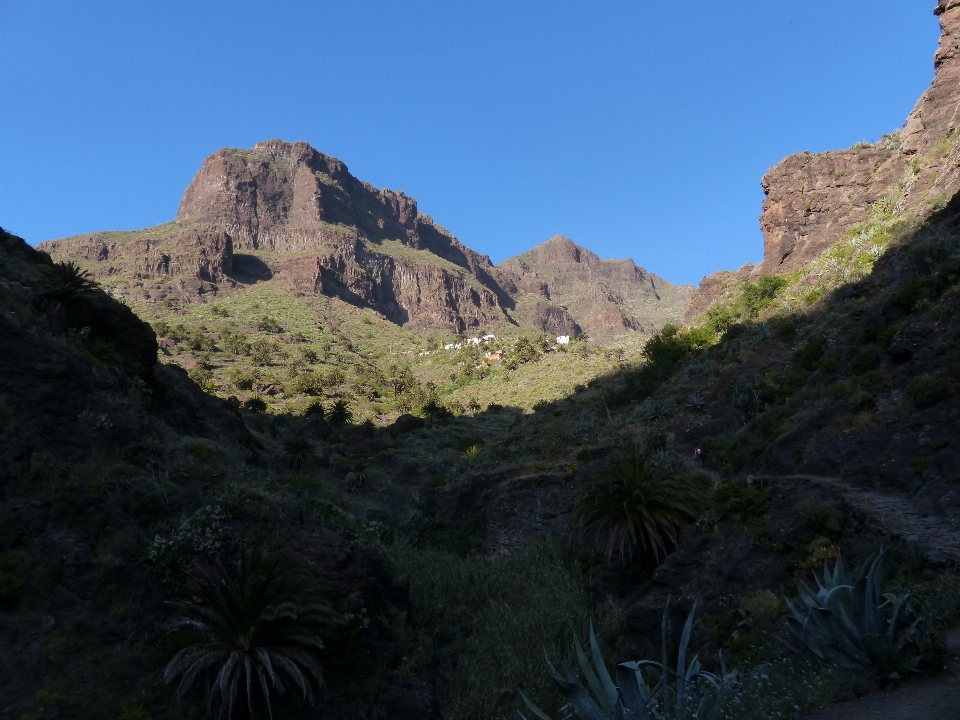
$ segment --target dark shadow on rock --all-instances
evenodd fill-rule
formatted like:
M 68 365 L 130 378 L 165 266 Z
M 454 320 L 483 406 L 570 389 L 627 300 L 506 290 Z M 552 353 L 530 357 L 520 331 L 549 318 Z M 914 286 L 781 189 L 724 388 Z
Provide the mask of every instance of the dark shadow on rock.
M 273 273 L 267 264 L 255 256 L 241 253 L 234 253 L 232 260 L 232 278 L 244 283 L 251 284 L 272 279 Z

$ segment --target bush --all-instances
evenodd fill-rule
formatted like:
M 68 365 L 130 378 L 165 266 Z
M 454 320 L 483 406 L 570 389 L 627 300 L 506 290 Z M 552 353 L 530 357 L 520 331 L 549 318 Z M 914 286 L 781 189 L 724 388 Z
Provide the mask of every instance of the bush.
M 770 306 L 781 290 L 788 285 L 788 280 L 780 276 L 769 275 L 760 277 L 756 282 L 747 282 L 741 287 L 738 305 L 742 307 L 744 315 L 749 319 L 756 319 L 763 310 Z
M 878 349 L 874 347 L 867 347 L 858 351 L 851 364 L 851 369 L 854 374 L 861 375 L 866 373 L 876 368 L 880 363 L 880 353 Z
M 314 396 L 321 395 L 324 389 L 324 384 L 323 379 L 319 374 L 311 372 L 303 372 L 298 374 L 292 385 L 292 389 L 295 393 Z
M 251 347 L 251 358 L 255 364 L 265 366 L 271 364 L 273 348 L 272 344 L 264 339 L 260 339 L 253 343 Z
M 907 281 L 895 295 L 892 302 L 894 306 L 909 313 L 914 311 L 922 302 L 936 297 L 942 289 L 941 283 L 938 282 L 939 277 L 927 275 Z
M 278 322 L 273 318 L 265 316 L 258 319 L 256 323 L 256 328 L 261 331 L 273 333 L 278 333 L 282 332 L 282 328 Z
M 221 338 L 225 350 L 234 355 L 248 355 L 251 351 L 251 346 L 242 334 L 230 330 L 226 330 L 221 333 Z
M 825 338 L 818 335 L 811 338 L 805 343 L 796 349 L 793 354 L 795 361 L 805 370 L 812 371 L 816 368 L 824 354 L 826 346 Z
M 644 362 L 639 368 L 627 374 L 627 378 L 634 396 L 640 399 L 646 398 L 658 387 L 678 372 L 687 358 L 694 352 L 710 345 L 716 339 L 712 332 L 706 334 L 698 330 L 681 331 L 678 327 L 668 324 L 648 340 L 641 353 Z
M 9 551 L 0 553 L 0 610 L 14 610 L 19 604 L 25 589 L 26 563 L 24 556 L 16 552 Z
M 452 412 L 444 405 L 433 398 L 422 406 L 422 413 L 427 416 L 439 419 L 446 419 L 452 417 Z
M 333 388 L 338 391 L 346 381 L 346 377 L 342 370 L 338 368 L 333 368 L 329 373 L 324 380 L 324 384 Z
M 520 548 L 508 555 L 458 557 L 445 550 L 418 549 L 402 543 L 388 547 L 387 554 L 395 574 L 409 582 L 412 613 L 422 627 L 429 628 L 430 638 L 448 639 L 444 654 L 457 662 L 444 665 L 441 692 L 442 716 L 448 720 L 487 720 L 491 718 L 514 717 L 524 706 L 515 688 L 523 687 L 534 701 L 554 712 L 560 709 L 555 689 L 543 670 L 543 652 L 566 660 L 571 626 L 580 634 L 587 631 L 589 611 L 580 574 L 571 569 L 557 545 L 536 543 Z M 622 611 L 616 604 L 606 603 L 594 614 L 598 628 L 616 628 L 622 620 Z M 601 641 L 610 634 L 601 632 Z
M 715 510 L 721 518 L 729 518 L 738 523 L 754 523 L 762 520 L 765 516 L 770 504 L 770 493 L 766 490 L 755 488 L 743 481 L 733 480 L 720 480 L 715 489 L 713 504 Z
M 213 378 L 213 372 L 205 365 L 201 363 L 189 370 L 187 374 L 193 382 L 202 387 L 206 386 Z
M 924 408 L 931 406 L 944 399 L 949 396 L 949 389 L 946 383 L 940 378 L 925 373 L 911 380 L 906 389 L 908 394 L 918 407 Z
M 243 407 L 248 410 L 253 412 L 260 413 L 265 412 L 267 408 L 266 402 L 261 397 L 251 397 L 243 403 Z

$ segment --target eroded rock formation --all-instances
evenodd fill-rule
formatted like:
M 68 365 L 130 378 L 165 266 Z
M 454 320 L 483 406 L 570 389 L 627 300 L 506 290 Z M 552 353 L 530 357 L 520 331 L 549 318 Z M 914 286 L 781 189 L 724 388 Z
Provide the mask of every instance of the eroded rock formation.
M 941 25 L 940 45 L 934 57 L 935 77 L 929 89 L 921 96 L 901 131 L 887 135 L 874 145 L 858 145 L 848 150 L 790 155 L 770 169 L 761 181 L 766 196 L 760 220 L 764 238 L 764 255 L 760 264 L 744 266 L 736 275 L 740 279 L 755 279 L 762 275 L 786 272 L 803 267 L 856 226 L 866 224 L 879 215 L 895 211 L 913 218 L 922 218 L 960 189 L 960 63 L 960 0 L 941 0 L 935 10 Z M 727 272 L 705 278 L 690 304 L 686 320 L 691 320 L 721 293 Z
M 252 150 L 223 149 L 208 157 L 185 192 L 175 221 L 140 232 L 97 233 L 45 243 L 44 248 L 56 257 L 79 260 L 100 279 L 108 278 L 125 293 L 139 299 L 163 300 L 171 296 L 196 301 L 203 295 L 229 293 L 253 283 L 269 282 L 290 292 L 336 296 L 357 305 L 371 307 L 390 319 L 415 331 L 440 329 L 471 332 L 517 325 L 555 335 L 578 335 L 580 315 L 592 335 L 605 338 L 629 330 L 648 330 L 682 313 L 688 294 L 627 261 L 603 261 L 567 240 L 552 242 L 498 267 L 463 244 L 419 210 L 416 201 L 400 191 L 378 189 L 353 177 L 343 162 L 302 143 L 271 140 L 257 144 Z

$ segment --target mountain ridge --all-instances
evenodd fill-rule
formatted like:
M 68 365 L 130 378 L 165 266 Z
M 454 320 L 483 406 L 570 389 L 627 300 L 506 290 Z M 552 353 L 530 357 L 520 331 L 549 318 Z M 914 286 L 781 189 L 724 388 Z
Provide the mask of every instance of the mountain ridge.
M 636 265 L 632 259 L 602 259 L 591 251 L 558 234 L 528 251 L 499 263 L 498 268 L 508 271 L 517 278 L 516 284 L 524 292 L 557 302 L 569 310 L 591 337 L 609 339 L 629 330 L 651 335 L 668 322 L 682 322 L 683 310 L 693 292 L 693 287 L 688 285 L 674 285 Z
M 574 315 L 514 272 L 509 261 L 494 266 L 489 257 L 473 251 L 419 210 L 416 200 L 399 191 L 379 189 L 354 177 L 342 161 L 324 154 L 305 143 L 268 140 L 249 150 L 224 148 L 207 157 L 185 192 L 174 221 L 145 230 L 117 233 L 94 233 L 45 242 L 41 247 L 56 256 L 79 261 L 98 278 L 134 299 L 165 299 L 172 295 L 191 303 L 268 280 L 294 293 L 335 296 L 357 305 L 371 307 L 390 320 L 417 332 L 437 331 L 474 332 L 517 326 L 552 335 L 578 335 L 581 329 Z M 658 325 L 659 310 L 646 317 L 643 306 L 662 302 L 655 293 L 638 298 L 639 305 L 626 314 L 607 308 L 616 328 L 646 332 Z M 605 327 L 588 318 L 591 335 L 610 337 Z M 672 293 L 670 303 L 685 303 L 685 293 Z M 658 278 L 661 287 L 673 287 Z M 613 296 L 604 302 L 617 304 Z

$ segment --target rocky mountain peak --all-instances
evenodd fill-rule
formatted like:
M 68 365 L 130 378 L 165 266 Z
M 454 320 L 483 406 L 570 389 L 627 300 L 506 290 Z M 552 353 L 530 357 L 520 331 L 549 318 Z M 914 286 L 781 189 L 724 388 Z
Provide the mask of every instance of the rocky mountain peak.
M 539 263 L 572 264 L 570 263 L 592 265 L 600 262 L 600 258 L 588 250 L 577 245 L 571 240 L 560 234 L 556 234 L 543 243 L 533 248 L 523 255 Z
M 960 95 L 960 0 L 941 0 L 934 11 L 939 19 L 941 34 L 939 45 L 934 57 L 935 77 L 930 87 L 921 97 L 908 118 L 901 135 L 901 150 L 906 156 L 926 152 L 938 139 L 938 135 L 957 130 Z
M 497 269 L 511 276 L 522 294 L 546 298 L 567 308 L 590 337 L 608 339 L 629 331 L 644 333 L 654 332 L 668 322 L 680 322 L 693 289 L 691 286 L 676 286 L 636 265 L 633 260 L 601 259 L 595 254 L 558 233 L 527 252 L 500 263 Z

